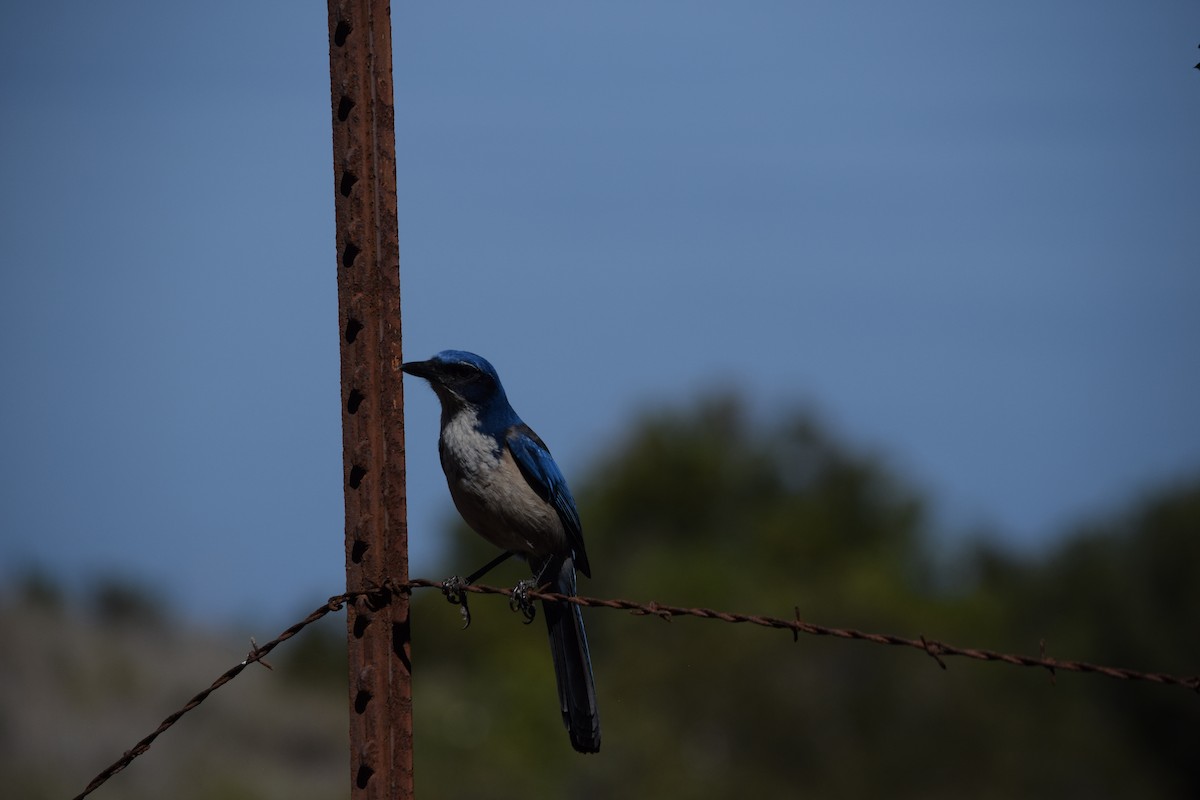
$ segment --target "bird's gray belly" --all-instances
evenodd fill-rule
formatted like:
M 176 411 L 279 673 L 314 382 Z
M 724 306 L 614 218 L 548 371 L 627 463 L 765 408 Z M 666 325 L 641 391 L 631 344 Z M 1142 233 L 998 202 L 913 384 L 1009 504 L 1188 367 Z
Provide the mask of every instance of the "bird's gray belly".
M 565 530 L 556 510 L 533 491 L 515 463 L 507 448 L 503 448 L 498 456 L 484 463 L 476 460 L 471 469 L 462 469 L 462 460 L 446 457 L 443 464 L 452 498 L 459 512 L 471 528 L 497 547 L 529 556 L 540 556 L 562 551 L 566 545 Z

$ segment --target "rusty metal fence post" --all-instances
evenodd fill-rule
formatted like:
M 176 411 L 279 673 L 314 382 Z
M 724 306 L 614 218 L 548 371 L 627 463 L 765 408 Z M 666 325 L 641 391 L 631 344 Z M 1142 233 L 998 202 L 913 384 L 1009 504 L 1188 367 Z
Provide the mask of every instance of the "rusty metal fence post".
M 408 580 L 397 210 L 390 11 L 387 0 L 328 0 L 341 366 L 347 590 L 354 592 Z M 349 605 L 347 612 L 349 662 L 351 797 L 355 800 L 390 800 L 413 797 L 411 661 L 408 596 L 388 597 L 382 592 Z

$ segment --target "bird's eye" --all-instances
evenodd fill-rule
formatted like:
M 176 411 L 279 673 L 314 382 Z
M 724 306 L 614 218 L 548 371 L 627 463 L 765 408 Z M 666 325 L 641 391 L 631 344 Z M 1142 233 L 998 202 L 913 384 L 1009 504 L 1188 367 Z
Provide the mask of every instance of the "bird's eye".
M 474 365 L 466 362 L 455 362 L 450 368 L 452 374 L 455 378 L 466 380 L 478 375 L 479 371 Z

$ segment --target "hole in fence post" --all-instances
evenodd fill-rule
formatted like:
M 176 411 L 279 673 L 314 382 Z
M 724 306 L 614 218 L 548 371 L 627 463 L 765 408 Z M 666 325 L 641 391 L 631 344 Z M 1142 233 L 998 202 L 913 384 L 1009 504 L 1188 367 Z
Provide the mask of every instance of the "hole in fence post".
M 400 659 L 407 669 L 411 670 L 410 658 L 405 651 L 405 643 L 411 640 L 411 631 L 409 618 L 406 615 L 405 618 L 394 623 L 392 629 L 392 648 L 395 655 Z

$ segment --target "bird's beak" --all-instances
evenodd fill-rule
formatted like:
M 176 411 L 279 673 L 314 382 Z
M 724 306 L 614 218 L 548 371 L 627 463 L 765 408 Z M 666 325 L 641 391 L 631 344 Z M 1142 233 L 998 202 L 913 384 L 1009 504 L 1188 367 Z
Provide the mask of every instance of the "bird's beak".
M 429 361 L 404 362 L 401 367 L 403 372 L 428 380 L 432 380 L 436 374 L 436 367 Z

